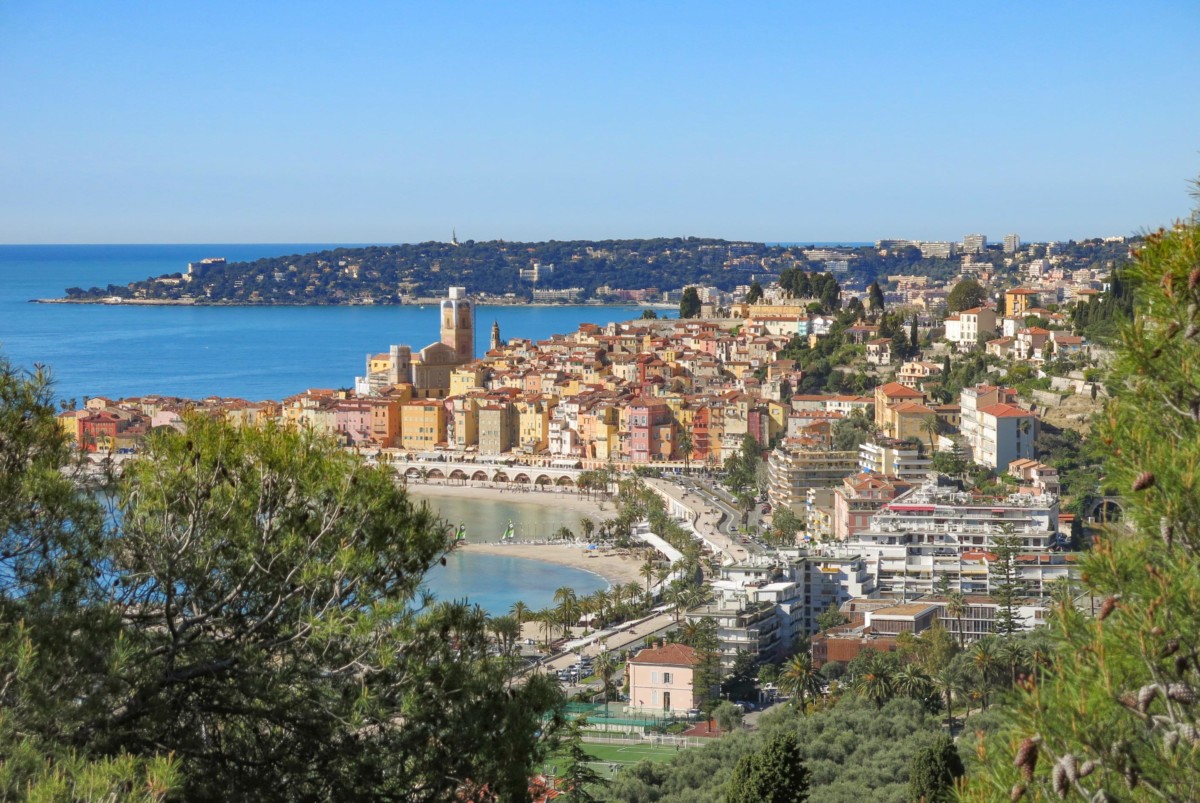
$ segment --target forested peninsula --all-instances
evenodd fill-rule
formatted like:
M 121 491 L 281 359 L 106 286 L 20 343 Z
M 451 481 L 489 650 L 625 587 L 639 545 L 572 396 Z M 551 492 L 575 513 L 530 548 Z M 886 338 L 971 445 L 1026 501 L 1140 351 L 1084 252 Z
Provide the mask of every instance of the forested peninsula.
M 844 281 L 867 283 L 898 274 L 916 274 L 946 280 L 960 273 L 961 261 L 955 257 L 922 256 L 922 250 L 912 245 L 835 247 L 791 244 L 782 245 L 704 238 L 659 238 L 594 241 L 553 241 L 533 243 L 456 241 L 346 248 L 260 259 L 252 262 L 227 262 L 217 254 L 198 255 L 185 271 L 107 287 L 67 288 L 65 301 L 257 305 L 300 305 L 403 304 L 444 296 L 449 286 L 467 286 L 475 297 L 495 299 L 498 303 L 662 300 L 649 291 L 668 292 L 695 284 L 728 291 L 751 282 L 776 279 L 783 270 L 832 271 Z M 1065 244 L 1068 253 L 1085 262 L 1102 263 L 1125 257 L 1125 247 L 1095 239 Z M 1006 269 L 1006 255 L 994 247 L 973 258 L 1001 273 Z

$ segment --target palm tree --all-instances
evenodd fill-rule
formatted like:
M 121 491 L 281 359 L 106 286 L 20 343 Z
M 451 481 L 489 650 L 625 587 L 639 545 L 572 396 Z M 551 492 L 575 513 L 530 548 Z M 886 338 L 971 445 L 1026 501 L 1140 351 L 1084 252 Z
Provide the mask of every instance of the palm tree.
M 595 611 L 599 618 L 599 628 L 603 628 L 607 620 L 606 613 L 610 609 L 611 601 L 609 593 L 602 589 L 595 592 L 592 596 L 594 600 L 595 607 Z
M 679 436 L 677 443 L 678 447 L 682 454 L 685 465 L 685 474 L 690 475 L 690 461 L 694 445 L 692 437 L 689 429 L 684 429 Z
M 921 423 L 920 427 L 921 431 L 929 437 L 930 451 L 931 456 L 936 449 L 935 440 L 941 433 L 943 428 L 942 420 L 936 416 L 927 416 Z
M 651 596 L 651 584 L 656 574 L 656 568 L 654 564 L 651 560 L 647 560 L 641 567 L 639 571 L 641 575 L 646 581 L 646 585 L 645 594 L 648 600 Z
M 584 536 L 585 540 L 591 541 L 592 534 L 595 530 L 595 522 L 589 518 L 585 517 L 580 520 L 580 528 Z
M 896 690 L 891 667 L 882 655 L 875 655 L 869 660 L 862 674 L 855 679 L 854 688 L 856 694 L 862 698 L 870 700 L 879 708 L 894 696 Z
M 631 581 L 625 585 L 625 591 L 628 610 L 633 611 L 640 610 L 645 601 L 644 593 L 640 584 L 634 581 Z
M 565 586 L 557 589 L 554 594 L 553 599 L 557 605 L 556 613 L 565 635 L 568 627 L 578 618 L 578 603 L 574 589 Z
M 672 607 L 675 619 L 677 623 L 681 620 L 684 610 L 686 610 L 688 601 L 688 588 L 682 581 L 676 580 L 669 585 L 666 592 L 665 597 Z
M 517 600 L 510 608 L 510 615 L 514 617 L 519 629 L 530 612 L 526 604 L 522 600 Z
M 962 617 L 967 612 L 967 607 L 965 597 L 961 591 L 957 591 L 950 594 L 947 598 L 947 614 L 954 618 L 958 632 L 960 649 L 965 648 L 965 635 L 962 625 Z
M 609 652 L 605 651 L 599 655 L 595 665 L 595 670 L 596 676 L 602 680 L 602 687 L 605 703 L 605 716 L 607 716 L 608 710 L 607 704 L 612 695 L 614 688 L 612 681 L 612 677 L 616 669 L 617 663 L 613 656 Z
M 1030 663 L 1033 656 L 1023 640 L 1015 638 L 1001 639 L 997 652 L 1000 661 L 1009 668 L 1010 682 L 1012 686 L 1016 685 L 1018 670 L 1027 667 Z
M 971 650 L 971 658 L 977 673 L 980 683 L 982 708 L 986 708 L 988 704 L 988 696 L 995 672 L 1000 663 L 1000 657 L 994 638 L 989 637 L 976 641 Z
M 895 691 L 903 696 L 920 701 L 926 699 L 932 691 L 932 680 L 917 664 L 907 664 L 896 672 L 894 678 Z
M 820 693 L 821 684 L 820 677 L 815 670 L 811 654 L 807 652 L 800 652 L 786 662 L 778 678 L 778 685 L 783 692 L 794 698 L 799 698 L 801 711 L 806 711 L 806 699 L 809 694 L 815 695 Z
M 620 611 L 626 602 L 627 594 L 626 587 L 619 583 L 611 586 L 609 590 L 609 601 L 615 618 L 620 615 Z
M 552 638 L 553 628 L 557 621 L 557 613 L 555 609 L 547 607 L 539 610 L 531 617 L 542 624 L 545 641 L 548 648 Z
M 512 652 L 519 634 L 519 626 L 513 616 L 503 615 L 489 619 L 489 628 L 495 637 L 501 654 L 508 655 Z
M 963 692 L 963 685 L 957 669 L 953 664 L 946 664 L 931 678 L 934 688 L 942 695 L 946 713 L 948 730 L 952 730 L 953 722 L 952 704 L 954 696 Z

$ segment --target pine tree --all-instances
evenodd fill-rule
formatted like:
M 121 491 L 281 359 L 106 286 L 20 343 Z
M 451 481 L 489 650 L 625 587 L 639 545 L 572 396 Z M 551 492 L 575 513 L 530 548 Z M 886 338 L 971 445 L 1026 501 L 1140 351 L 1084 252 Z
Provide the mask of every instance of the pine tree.
M 996 538 L 994 551 L 997 557 L 989 568 L 989 583 L 991 587 L 991 594 L 998 604 L 995 623 L 995 632 L 1001 635 L 1012 635 L 1023 629 L 1023 618 L 1018 611 L 1023 590 L 1018 579 L 1016 565 L 1016 558 L 1021 545 L 1020 539 L 1011 533 L 1011 527 L 1006 527 L 1004 534 Z
M 756 752 L 743 757 L 736 766 L 728 784 L 725 799 L 727 803 L 802 803 L 808 799 L 808 772 L 802 762 L 796 732 L 786 731 L 774 737 Z
M 558 777 L 558 789 L 567 793 L 567 799 L 586 803 L 603 799 L 596 794 L 602 792 L 609 782 L 592 767 L 596 759 L 585 751 L 582 740 L 583 728 L 586 723 L 585 718 L 579 718 L 571 723 L 556 755 L 564 766 Z
M 1200 219 L 1196 215 L 1169 230 L 1150 235 L 1122 278 L 1136 295 L 1135 316 L 1123 328 L 1111 399 L 1102 415 L 1095 435 L 1108 452 L 1105 464 L 1107 482 L 1125 494 L 1125 519 L 1133 531 L 1115 528 L 1097 541 L 1079 565 L 1085 592 L 1096 601 L 1093 609 L 1080 611 L 1066 596 L 1056 598 L 1049 623 L 1054 648 L 1046 654 L 1047 665 L 1024 682 L 1003 727 L 978 748 L 984 766 L 970 780 L 966 799 L 982 801 L 1008 796 L 1012 799 L 1200 800 L 1200 723 L 1198 719 L 1200 600 L 1200 394 L 1195 371 L 1200 361 Z

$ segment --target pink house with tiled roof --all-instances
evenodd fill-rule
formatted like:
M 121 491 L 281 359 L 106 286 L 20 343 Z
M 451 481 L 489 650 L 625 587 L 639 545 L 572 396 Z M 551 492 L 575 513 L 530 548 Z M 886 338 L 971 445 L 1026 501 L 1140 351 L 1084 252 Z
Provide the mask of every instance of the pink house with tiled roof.
M 643 649 L 628 661 L 630 707 L 659 712 L 684 713 L 698 707 L 702 696 L 694 686 L 694 681 L 701 659 L 696 650 L 689 646 L 681 644 L 667 644 L 659 647 Z

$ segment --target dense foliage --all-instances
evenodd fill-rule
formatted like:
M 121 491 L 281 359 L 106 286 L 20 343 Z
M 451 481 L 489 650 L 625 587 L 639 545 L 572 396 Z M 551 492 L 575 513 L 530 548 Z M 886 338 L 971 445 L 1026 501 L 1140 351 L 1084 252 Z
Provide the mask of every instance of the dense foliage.
M 510 687 L 511 659 L 491 651 L 487 619 L 478 609 L 433 602 L 418 591 L 425 572 L 447 550 L 446 532 L 427 510 L 412 505 L 390 476 L 310 432 L 273 427 L 239 428 L 204 418 L 189 418 L 187 435 L 167 429 L 154 434 L 117 487 L 115 526 L 107 526 L 97 503 L 60 472 L 69 456 L 43 383 L 5 367 L 0 373 L 0 717 L 0 795 L 65 777 L 94 790 L 115 773 L 151 798 L 174 786 L 187 799 L 287 799 L 332 800 L 387 798 L 442 801 L 464 790 L 486 790 L 507 800 L 525 795 L 530 771 L 543 752 L 542 717 L 558 703 L 558 689 L 541 678 Z
M 818 803 L 861 803 L 865 800 L 904 803 L 908 800 L 908 768 L 916 755 L 936 741 L 935 720 L 915 700 L 895 699 L 880 707 L 848 696 L 834 706 L 805 715 L 798 709 L 786 706 L 763 715 L 757 732 L 737 731 L 708 746 L 685 750 L 666 764 L 642 762 L 618 774 L 607 793 L 609 800 L 635 803 L 710 803 L 723 798 L 742 758 L 758 754 L 773 741 L 795 735 L 798 756 L 808 774 L 808 800 Z
M 1026 682 L 1007 713 L 1004 726 L 979 746 L 983 766 L 970 778 L 969 798 L 989 801 L 1010 794 L 1012 799 L 1141 800 L 1194 800 L 1200 798 L 1200 741 L 1196 701 L 1200 680 L 1200 391 L 1196 373 L 1200 357 L 1200 221 L 1193 219 L 1149 237 L 1126 276 L 1136 291 L 1135 317 L 1123 328 L 1114 397 L 1099 420 L 1098 437 L 1108 451 L 1107 478 L 1126 495 L 1126 516 L 1134 532 L 1115 530 L 1099 541 L 1082 562 L 1082 579 L 1097 611 L 1080 611 L 1066 599 L 1058 600 L 1050 626 L 1055 644 L 1049 669 Z

